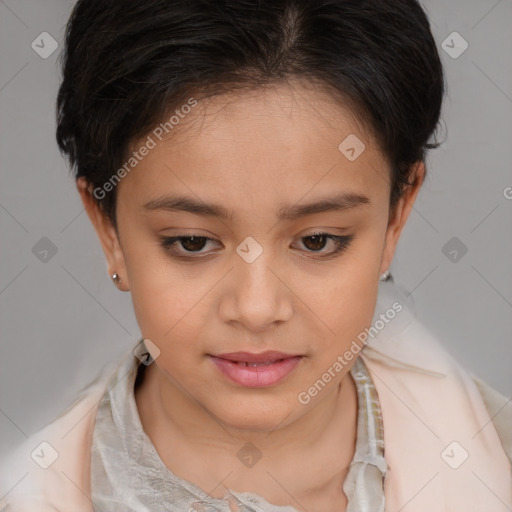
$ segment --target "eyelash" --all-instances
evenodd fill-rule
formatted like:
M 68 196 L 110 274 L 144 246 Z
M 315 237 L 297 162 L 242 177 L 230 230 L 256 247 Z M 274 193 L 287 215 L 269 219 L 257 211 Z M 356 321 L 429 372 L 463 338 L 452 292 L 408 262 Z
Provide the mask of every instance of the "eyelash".
M 322 232 L 315 232 L 311 234 L 303 237 L 300 240 L 315 237 L 319 237 L 324 236 L 334 242 L 336 246 L 335 249 L 327 253 L 322 253 L 319 251 L 305 251 L 314 255 L 319 253 L 321 258 L 331 257 L 341 253 L 349 247 L 355 235 L 338 235 Z M 185 236 L 181 236 L 169 237 L 162 237 L 161 242 L 161 246 L 167 251 L 173 253 L 173 256 L 179 259 L 188 260 L 195 260 L 201 258 L 200 256 L 188 256 L 178 253 L 176 246 L 177 242 L 184 240 L 197 239 L 201 241 L 204 240 L 209 240 L 216 241 L 210 237 L 191 235 Z M 205 254 L 198 251 L 186 251 L 186 254 Z

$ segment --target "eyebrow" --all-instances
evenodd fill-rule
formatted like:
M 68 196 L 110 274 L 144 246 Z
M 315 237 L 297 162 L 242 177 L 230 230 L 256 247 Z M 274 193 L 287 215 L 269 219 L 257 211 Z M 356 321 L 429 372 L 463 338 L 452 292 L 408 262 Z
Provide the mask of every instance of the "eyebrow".
M 359 194 L 346 192 L 334 196 L 322 198 L 310 203 L 284 206 L 278 212 L 278 219 L 292 221 L 305 216 L 325 212 L 346 210 L 361 205 L 370 204 L 369 198 Z M 145 210 L 161 210 L 177 212 L 186 212 L 202 216 L 215 217 L 230 220 L 233 218 L 233 211 L 228 209 L 221 205 L 217 204 L 210 204 L 199 201 L 186 196 L 178 195 L 169 195 L 152 200 L 144 204 Z

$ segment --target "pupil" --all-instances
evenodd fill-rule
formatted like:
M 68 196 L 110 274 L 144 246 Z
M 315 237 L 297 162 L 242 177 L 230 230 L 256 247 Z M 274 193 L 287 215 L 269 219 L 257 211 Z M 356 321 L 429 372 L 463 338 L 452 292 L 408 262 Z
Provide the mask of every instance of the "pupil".
M 317 250 L 322 249 L 325 245 L 325 240 L 326 236 L 324 235 L 313 235 L 305 238 L 307 239 L 305 240 L 313 240 L 313 247 L 309 247 L 308 245 L 310 244 L 306 243 L 305 242 L 306 247 L 311 250 Z M 323 243 L 317 243 L 320 239 Z
M 192 251 L 194 251 L 199 250 L 203 248 L 205 244 L 205 237 L 187 237 L 181 241 L 182 246 L 187 250 Z

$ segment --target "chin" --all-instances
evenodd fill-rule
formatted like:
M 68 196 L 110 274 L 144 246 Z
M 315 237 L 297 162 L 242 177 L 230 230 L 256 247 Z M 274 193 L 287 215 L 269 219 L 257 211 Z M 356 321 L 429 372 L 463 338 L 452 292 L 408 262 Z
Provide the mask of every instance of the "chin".
M 256 416 L 252 418 L 244 417 L 237 417 L 223 418 L 221 419 L 224 425 L 228 428 L 244 432 L 248 434 L 257 433 L 269 433 L 275 430 L 282 420 L 284 418 L 263 418 L 260 416 Z
M 214 411 L 215 417 L 228 428 L 250 432 L 270 432 L 275 430 L 278 426 L 283 427 L 293 421 L 294 416 L 289 406 L 290 402 L 283 404 L 283 400 L 276 401 L 266 396 L 265 398 L 252 401 L 245 398 L 244 403 L 237 405 L 235 400 L 221 410 Z M 266 401 L 263 405 L 262 400 Z

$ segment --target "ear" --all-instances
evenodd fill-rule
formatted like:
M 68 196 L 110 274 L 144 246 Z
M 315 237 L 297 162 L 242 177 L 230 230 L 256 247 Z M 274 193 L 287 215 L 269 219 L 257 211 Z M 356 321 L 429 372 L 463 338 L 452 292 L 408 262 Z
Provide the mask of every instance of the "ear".
M 92 192 L 92 185 L 83 177 L 79 177 L 76 182 L 77 188 L 83 204 L 89 218 L 93 225 L 100 242 L 106 258 L 109 276 L 116 273 L 120 276 L 120 280 L 117 284 L 118 288 L 124 291 L 129 291 L 129 285 L 124 255 L 119 240 L 118 235 L 111 221 L 100 207 Z
M 381 274 L 389 269 L 392 261 L 399 238 L 408 218 L 425 177 L 425 167 L 424 162 L 418 162 L 414 164 L 411 174 L 412 185 L 405 186 L 402 196 L 390 214 L 384 247 L 381 259 L 381 265 L 380 272 Z

